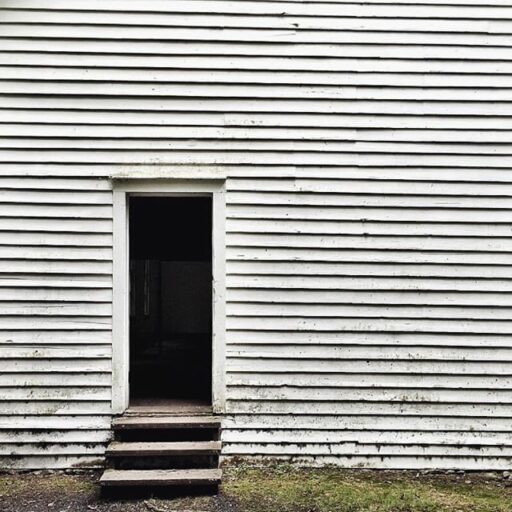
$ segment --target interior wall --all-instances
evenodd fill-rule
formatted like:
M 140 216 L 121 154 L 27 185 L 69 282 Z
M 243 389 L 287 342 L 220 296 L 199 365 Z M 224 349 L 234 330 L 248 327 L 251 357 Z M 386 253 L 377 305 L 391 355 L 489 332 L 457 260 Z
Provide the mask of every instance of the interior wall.
M 187 399 L 211 401 L 212 327 L 212 304 L 211 197 L 170 197 L 162 198 L 132 197 L 130 204 L 130 398 L 135 399 Z

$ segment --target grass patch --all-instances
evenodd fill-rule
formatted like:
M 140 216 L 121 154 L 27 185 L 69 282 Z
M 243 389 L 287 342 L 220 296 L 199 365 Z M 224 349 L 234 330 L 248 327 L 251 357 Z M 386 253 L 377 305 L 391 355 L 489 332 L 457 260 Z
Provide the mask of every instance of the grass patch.
M 30 473 L 8 474 L 0 474 L 0 496 L 7 497 L 38 495 L 59 496 L 70 496 L 95 494 L 97 490 L 97 486 L 94 478 L 89 475 L 72 475 L 61 472 L 55 473 L 38 472 L 36 473 Z
M 481 479 L 475 482 L 468 480 L 468 474 L 463 478 L 429 477 L 417 477 L 408 472 L 387 472 L 349 471 L 329 468 L 317 469 L 300 469 L 284 466 L 267 468 L 229 468 L 222 488 L 225 497 L 235 502 L 241 512 L 259 512 L 263 510 L 271 512 L 483 512 L 512 512 L 512 489 Z

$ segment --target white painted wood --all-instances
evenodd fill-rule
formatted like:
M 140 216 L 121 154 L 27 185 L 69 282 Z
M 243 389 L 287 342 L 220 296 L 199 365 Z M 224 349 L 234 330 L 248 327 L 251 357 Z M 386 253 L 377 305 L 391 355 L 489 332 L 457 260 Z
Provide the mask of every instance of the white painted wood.
M 222 188 L 213 193 L 213 231 L 212 235 L 213 245 L 212 255 L 213 259 L 213 283 L 212 287 L 213 301 L 213 323 L 212 334 L 213 338 L 212 367 L 212 386 L 213 390 L 212 403 L 214 412 L 222 414 L 225 410 L 226 396 L 225 374 L 226 370 L 226 343 L 225 339 L 226 321 L 226 258 L 225 254 L 226 240 L 226 215 L 225 190 Z
M 342 388 L 347 387 L 376 388 L 409 389 L 411 385 L 411 376 L 407 374 L 370 374 L 350 373 L 342 374 L 314 373 L 310 374 L 298 372 L 294 373 L 263 373 L 229 372 L 227 381 L 229 386 L 250 386 L 329 387 Z M 503 390 L 510 387 L 512 380 L 508 376 L 442 375 L 437 374 L 431 375 L 423 375 L 418 373 L 414 375 L 414 383 L 420 390 L 441 389 L 453 390 L 476 389 L 494 389 Z
M 282 388 L 278 386 L 273 387 L 269 386 L 264 387 L 248 386 L 235 386 L 229 389 L 231 400 L 244 401 L 252 403 L 259 400 L 289 401 L 319 401 L 326 402 L 343 400 L 348 401 L 361 401 L 368 400 L 378 402 L 427 402 L 442 403 L 451 401 L 455 398 L 458 403 L 483 404 L 508 404 L 512 398 L 512 393 L 507 390 L 495 390 L 491 391 L 483 390 L 454 390 L 424 389 L 420 391 L 416 388 L 409 389 L 405 388 L 389 389 L 364 389 L 345 387 L 312 387 L 302 386 Z
M 38 469 L 101 465 L 113 414 L 124 412 L 128 402 L 127 375 L 128 348 L 126 198 L 131 194 L 214 194 L 214 407 L 223 417 L 223 456 L 271 457 L 299 463 L 381 468 L 510 469 L 512 454 L 510 438 L 512 214 L 510 160 L 512 153 L 512 7 L 509 0 L 396 0 L 332 1 L 136 0 L 4 0 L 0 22 L 0 468 Z
M 113 386 L 114 390 L 113 401 L 113 410 L 118 413 L 124 412 L 128 406 L 129 392 L 128 374 L 129 370 L 129 326 L 128 303 L 129 290 L 128 271 L 129 254 L 128 249 L 128 197 L 133 196 L 146 196 L 157 197 L 179 195 L 208 195 L 212 197 L 212 220 L 213 224 L 212 239 L 212 269 L 213 275 L 212 292 L 213 296 L 212 313 L 212 404 L 215 412 L 223 413 L 225 405 L 225 384 L 224 380 L 225 368 L 225 210 L 225 193 L 223 181 L 197 180 L 193 181 L 167 180 L 165 174 L 158 180 L 141 179 L 137 172 L 132 176 L 128 173 L 121 178 L 116 178 L 114 184 L 114 300 L 113 334 L 114 340 L 113 363 Z
M 475 85 L 494 88 L 506 85 L 511 66 L 509 55 L 498 47 L 495 52 L 475 47 L 469 60 L 463 48 L 457 48 L 457 61 L 432 48 L 427 53 L 425 45 L 418 49 L 416 55 L 409 54 L 406 47 L 395 48 L 395 54 L 389 55 L 390 48 L 381 50 L 388 53 L 386 60 L 376 59 L 370 48 L 358 47 L 360 59 L 353 59 L 354 49 L 330 46 L 322 59 L 315 58 L 315 45 L 302 45 L 302 56 L 300 44 L 291 47 L 276 45 L 251 51 L 251 45 L 232 44 L 227 46 L 210 44 L 198 44 L 186 49 L 193 55 L 185 57 L 179 55 L 185 48 L 176 48 L 180 43 L 168 43 L 169 55 L 165 57 L 158 55 L 157 48 L 153 48 L 152 54 L 143 56 L 132 53 L 139 48 L 124 47 L 118 54 L 111 54 L 94 45 L 77 46 L 71 43 L 72 53 L 45 54 L 46 48 L 28 52 L 20 51 L 14 54 L 0 51 L 0 65 L 5 66 L 4 70 L 18 77 L 28 74 L 37 80 L 59 73 L 72 77 L 85 68 L 88 72 L 95 71 L 92 76 L 100 76 L 108 71 L 117 73 L 126 68 L 132 70 L 127 79 L 132 80 L 144 69 L 154 71 L 174 69 L 172 82 L 226 82 L 272 83 L 271 76 L 278 83 L 301 83 L 369 84 L 368 78 L 381 78 L 388 85 L 394 84 L 403 87 L 419 83 L 419 77 L 432 84 L 451 84 L 461 87 L 469 87 L 462 81 L 464 77 L 475 81 Z M 15 69 L 6 67 L 14 64 L 31 67 Z M 148 75 L 144 81 L 151 80 L 162 73 Z M 97 54 L 83 53 L 89 49 L 94 49 Z M 7 41 L 0 41 L 0 49 L 6 45 Z M 426 60 L 417 60 L 418 52 Z M 327 71 L 344 73 L 336 74 L 321 73 Z M 44 74 L 34 76 L 35 69 Z M 474 61 L 475 56 L 486 60 Z M 280 55 L 276 50 L 275 46 L 281 49 Z M 464 76 L 452 75 L 458 73 Z
M 113 195 L 114 210 L 113 215 L 113 295 L 112 336 L 113 349 L 112 360 L 112 412 L 119 415 L 128 407 L 129 395 L 128 385 L 129 365 L 129 272 L 128 210 L 126 194 L 114 188 Z
M 160 19 L 158 14 L 145 14 L 148 13 L 216 13 L 253 15 L 266 14 L 280 15 L 285 19 L 291 15 L 300 15 L 316 17 L 391 17 L 452 18 L 512 19 L 510 6 L 504 0 L 493 2 L 485 7 L 496 7 L 493 9 L 483 8 L 483 2 L 474 0 L 445 2 L 428 8 L 427 4 L 433 4 L 434 0 L 429 0 L 413 7 L 406 5 L 392 8 L 388 5 L 377 5 L 383 0 L 369 1 L 355 5 L 352 1 L 330 2 L 323 0 L 316 0 L 309 2 L 272 1 L 268 6 L 261 2 L 253 1 L 244 3 L 243 8 L 237 1 L 194 1 L 193 10 L 188 1 L 177 1 L 169 5 L 165 0 L 146 2 L 144 6 L 128 5 L 118 0 L 111 3 L 107 10 L 101 2 L 96 0 L 88 2 L 75 0 L 71 6 L 62 1 L 53 1 L 46 4 L 47 8 L 72 10 L 67 16 L 73 16 L 73 10 L 102 11 L 103 16 L 114 16 L 116 20 L 122 19 L 122 13 L 129 10 L 141 15 L 144 21 L 153 16 Z M 23 21 L 29 21 L 47 13 L 38 11 L 32 13 L 29 9 L 41 9 L 41 4 L 36 1 L 8 1 L 5 5 L 11 9 L 27 9 L 27 11 L 8 13 L 17 17 L 24 16 Z M 395 4 L 409 3 L 401 0 Z M 102 22 L 98 17 L 95 22 Z M 132 13 L 125 13 L 126 17 Z M 53 20 L 48 18 L 49 23 Z
M 130 82 L 124 86 L 131 89 L 136 96 L 152 83 L 151 90 L 155 89 L 158 95 L 178 93 L 184 96 L 208 97 L 209 91 L 213 97 L 220 98 L 234 96 L 252 98 L 262 98 L 366 100 L 374 100 L 475 101 L 508 101 L 512 80 L 505 75 L 493 75 L 494 82 L 485 75 L 462 74 L 457 78 L 445 77 L 436 79 L 436 75 L 401 73 L 397 74 L 367 73 L 361 75 L 351 72 L 325 76 L 301 71 L 278 74 L 272 86 L 271 75 L 256 71 L 232 73 L 221 72 L 206 74 L 198 74 L 191 72 L 152 71 L 149 75 L 147 70 L 123 70 L 111 69 L 99 71 L 92 69 L 72 72 L 68 69 L 47 71 L 43 68 L 36 68 L 29 73 L 0 66 L 0 71 L 5 80 L 20 80 L 14 82 L 25 92 L 29 92 L 21 80 L 32 80 L 41 85 L 41 92 L 47 90 L 49 80 L 67 81 L 66 89 L 74 90 L 82 79 L 94 82 L 93 89 L 102 94 L 110 94 L 111 88 L 98 84 L 110 76 L 122 82 Z M 28 100 L 12 98 L 5 103 L 11 107 L 24 105 Z M 364 86 L 371 81 L 379 81 L 380 88 Z M 243 89 L 224 82 L 239 82 L 245 85 Z M 2 86 L 8 93 L 12 90 L 5 81 Z M 473 90 L 480 86 L 481 91 Z M 171 85 L 169 81 L 177 82 Z
M 90 40 L 85 47 L 80 41 L 66 40 L 66 51 L 84 57 L 89 53 L 94 53 L 96 57 L 115 59 L 119 55 L 132 55 L 140 57 L 142 53 L 147 58 L 160 58 L 164 55 L 177 57 L 185 55 L 198 56 L 210 55 L 226 57 L 237 56 L 260 57 L 264 56 L 279 57 L 292 57 L 296 59 L 303 57 L 353 58 L 363 61 L 370 58 L 381 59 L 400 59 L 411 60 L 422 59 L 445 60 L 451 59 L 472 62 L 476 65 L 487 61 L 494 62 L 510 60 L 510 48 L 506 47 L 467 46 L 459 45 L 437 45 L 429 38 L 425 38 L 420 45 L 391 45 L 358 43 L 350 45 L 299 43 L 292 45 L 276 41 L 266 45 L 255 45 L 239 41 L 225 42 L 210 40 L 145 42 L 141 41 L 114 41 Z M 53 53 L 51 63 L 58 62 L 54 60 L 62 49 L 62 44 L 55 40 L 46 40 L 44 48 L 34 39 L 13 40 L 5 39 L 0 41 L 0 50 L 18 52 L 23 51 Z
M 467 29 L 464 23 L 459 23 L 452 29 L 452 21 L 440 25 L 439 35 L 436 31 L 436 24 L 428 20 L 416 20 L 415 24 L 408 20 L 392 20 L 391 24 L 384 20 L 369 20 L 364 24 L 359 20 L 350 20 L 339 24 L 333 32 L 320 30 L 298 30 L 293 26 L 250 28 L 250 20 L 237 26 L 236 21 L 222 31 L 198 24 L 198 26 L 171 28 L 173 27 L 105 26 L 90 26 L 12 24 L 6 24 L 2 29 L 3 35 L 9 37 L 65 38 L 86 40 L 90 39 L 173 40 L 191 40 L 240 41 L 257 43 L 277 41 L 283 43 L 315 43 L 360 44 L 366 42 L 373 44 L 419 44 L 418 37 L 414 31 L 426 34 L 436 34 L 436 41 L 441 45 L 496 46 L 505 46 L 509 44 L 508 36 L 510 32 L 509 24 L 489 23 L 488 33 L 474 33 Z M 482 30 L 482 24 L 475 24 L 477 30 Z M 223 19 L 219 18 L 216 23 L 222 25 Z
M 503 115 L 498 124 L 493 116 L 469 115 L 465 116 L 451 115 L 445 111 L 441 111 L 436 115 L 425 116 L 422 112 L 412 110 L 410 115 L 392 116 L 392 111 L 388 114 L 374 115 L 370 112 L 330 114 L 324 112 L 298 113 L 286 115 L 269 112 L 253 112 L 249 113 L 216 111 L 198 112 L 177 111 L 170 117 L 168 113 L 159 111 L 167 102 L 153 103 L 151 112 L 144 109 L 140 102 L 134 106 L 136 111 L 123 112 L 132 100 L 115 101 L 111 99 L 93 100 L 71 99 L 63 97 L 58 101 L 39 98 L 26 106 L 34 110 L 0 110 L 0 122 L 5 123 L 47 123 L 117 125 L 148 125 L 162 126 L 173 125 L 236 126 L 240 127 L 253 126 L 282 127 L 289 128 L 305 126 L 316 126 L 322 128 L 366 128 L 371 127 L 389 129 L 452 129 L 467 130 L 468 125 L 477 130 L 495 129 L 498 125 L 504 130 L 511 129 L 512 119 Z M 408 162 L 401 166 L 421 167 L 420 162 Z M 44 109 L 37 109 L 42 101 L 51 106 Z M 152 163 L 147 159 L 139 163 L 142 165 Z M 107 176 L 109 172 L 104 170 L 98 176 Z M 95 174 L 95 169 L 88 169 L 88 175 Z M 258 161 L 252 161 L 244 165 L 256 165 Z M 298 161 L 295 165 L 304 165 L 308 162 Z M 373 166 L 383 165 L 383 162 L 376 162 Z M 484 168 L 490 165 L 483 163 L 480 167 Z M 272 112 L 277 109 L 276 105 L 272 105 Z M 42 162 L 35 161 L 32 166 Z M 234 165 L 231 161 L 225 165 Z M 330 165 L 338 165 L 337 161 Z M 55 166 L 55 173 L 59 167 Z

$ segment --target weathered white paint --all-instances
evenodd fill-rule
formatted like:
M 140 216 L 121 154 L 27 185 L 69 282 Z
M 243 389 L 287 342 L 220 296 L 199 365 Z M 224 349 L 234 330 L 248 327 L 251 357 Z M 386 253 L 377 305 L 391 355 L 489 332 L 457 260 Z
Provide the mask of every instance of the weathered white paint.
M 159 0 L 3 0 L 0 23 L 0 467 L 35 468 L 101 464 L 113 412 L 121 412 L 127 404 L 127 341 L 126 193 L 214 193 L 215 251 L 215 279 L 215 410 L 227 412 L 223 427 L 225 456 L 280 457 L 310 464 L 331 463 L 354 467 L 501 469 L 511 468 L 512 273 L 512 103 L 512 7 L 509 0 L 364 0 L 306 1 Z M 200 189 L 225 181 L 225 191 Z

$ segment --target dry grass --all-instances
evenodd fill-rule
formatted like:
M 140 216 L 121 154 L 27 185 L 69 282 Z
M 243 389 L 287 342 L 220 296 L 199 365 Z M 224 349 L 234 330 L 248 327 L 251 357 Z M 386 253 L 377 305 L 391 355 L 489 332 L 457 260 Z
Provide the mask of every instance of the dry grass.
M 226 468 L 220 496 L 177 498 L 172 499 L 150 498 L 111 501 L 101 499 L 96 484 L 98 473 L 84 473 L 75 475 L 56 473 L 0 475 L 0 512 L 92 511 L 105 512 L 197 511 L 220 512 L 506 512 L 512 512 L 512 480 L 503 478 L 501 474 L 417 474 L 413 472 L 382 472 L 362 470 L 342 470 L 333 468 L 311 469 L 300 469 L 285 465 L 259 467 L 238 465 Z
M 225 495 L 236 502 L 240 510 L 251 512 L 268 511 L 291 512 L 421 512 L 512 512 L 512 487 L 508 486 L 508 480 L 473 475 L 418 475 L 408 472 L 347 471 L 332 468 L 316 469 L 300 469 L 284 466 L 270 468 L 231 468 L 223 488 Z

